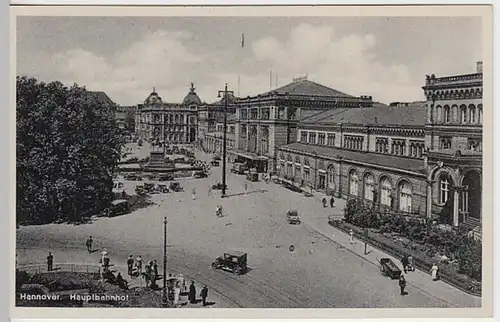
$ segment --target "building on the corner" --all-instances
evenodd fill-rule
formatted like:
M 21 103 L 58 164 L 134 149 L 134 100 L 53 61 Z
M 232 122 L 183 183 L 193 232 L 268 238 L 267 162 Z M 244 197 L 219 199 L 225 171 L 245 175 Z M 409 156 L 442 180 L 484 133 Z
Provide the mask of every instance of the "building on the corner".
M 231 152 L 232 158 L 239 162 L 246 162 L 250 167 L 254 167 L 260 172 L 274 171 L 276 167 L 276 152 L 279 147 L 296 141 L 298 123 L 303 118 L 327 110 L 343 108 L 367 108 L 373 106 L 372 96 L 365 96 L 355 97 L 311 81 L 304 77 L 295 79 L 289 84 L 259 95 L 236 100 L 235 139 L 235 147 Z
M 137 107 L 138 106 L 117 106 L 116 109 L 115 113 L 115 117 L 118 128 L 124 130 L 126 129 L 131 131 L 131 132 L 135 131 L 135 118 Z
M 236 102 L 237 98 L 232 95 L 228 94 L 227 97 L 223 97 L 218 101 L 214 103 L 201 105 L 198 109 L 198 136 L 201 147 L 207 148 L 207 142 L 205 139 L 206 133 L 219 132 L 223 132 L 223 126 L 224 110 L 226 110 L 228 119 L 234 118 L 236 107 Z M 234 128 L 234 123 L 230 125 Z M 228 132 L 230 129 L 228 126 Z M 227 100 L 227 106 L 226 103 L 226 98 Z
M 189 144 L 197 142 L 198 132 L 198 107 L 203 103 L 196 93 L 194 85 L 192 82 L 191 87 L 182 103 L 165 103 L 155 90 L 147 97 L 143 104 L 138 105 L 135 122 L 136 124 L 136 134 L 144 140 L 151 142 L 155 141 L 164 142 L 168 144 Z
M 462 225 L 480 232 L 481 209 L 482 165 L 482 65 L 478 62 L 478 71 L 472 74 L 445 77 L 427 76 L 424 91 L 427 101 L 352 109 L 347 108 L 333 109 L 301 119 L 298 123 L 296 142 L 279 146 L 277 158 L 279 174 L 297 183 L 328 193 L 332 192 L 343 197 L 356 197 L 405 213 L 428 217 L 441 216 L 454 226 Z

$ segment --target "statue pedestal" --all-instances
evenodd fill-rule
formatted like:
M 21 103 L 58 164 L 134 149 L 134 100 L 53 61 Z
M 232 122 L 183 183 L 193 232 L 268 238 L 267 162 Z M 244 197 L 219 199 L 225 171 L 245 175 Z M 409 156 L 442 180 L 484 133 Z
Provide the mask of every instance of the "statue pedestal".
M 166 167 L 164 157 L 164 153 L 161 151 L 154 151 L 150 152 L 150 157 L 148 167 L 151 168 L 164 168 Z

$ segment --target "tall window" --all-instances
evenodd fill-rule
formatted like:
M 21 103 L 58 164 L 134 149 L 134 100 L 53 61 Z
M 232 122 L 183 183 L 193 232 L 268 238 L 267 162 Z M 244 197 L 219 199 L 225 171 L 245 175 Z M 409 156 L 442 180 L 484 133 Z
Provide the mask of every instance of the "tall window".
M 318 145 L 325 145 L 325 134 L 323 133 L 318 133 Z
M 328 146 L 334 147 L 335 145 L 335 134 L 328 134 L 327 138 L 327 142 Z
M 469 150 L 474 151 L 482 151 L 481 142 L 481 140 L 479 139 L 468 139 L 468 146 Z
M 300 177 L 302 176 L 301 169 L 301 165 L 299 164 L 295 164 L 295 175 L 296 177 Z
M 450 107 L 446 105 L 443 109 L 443 120 L 445 123 L 449 123 L 451 120 L 451 111 Z
M 476 110 L 475 106 L 471 105 L 473 106 L 469 106 L 469 122 L 474 124 L 475 122 L 476 124 Z
M 468 211 L 468 198 L 469 198 L 467 189 L 463 189 L 465 190 L 461 191 L 460 195 L 459 210 L 464 212 Z
M 372 174 L 367 173 L 364 178 L 364 198 L 368 200 L 373 201 L 373 194 L 375 186 L 374 185 L 374 179 Z
M 461 123 L 466 123 L 467 121 L 467 110 L 466 106 L 461 106 L 460 109 L 460 119 Z
M 443 175 L 440 177 L 439 184 L 439 188 L 440 192 L 439 197 L 440 197 L 439 201 L 441 204 L 445 204 L 447 202 L 450 195 L 450 180 L 448 176 L 447 175 Z
M 327 170 L 328 186 L 332 188 L 335 181 L 335 171 L 334 167 L 330 165 Z
M 311 144 L 315 144 L 316 142 L 316 133 L 314 132 L 309 132 L 309 143 Z
M 400 189 L 399 198 L 400 196 L 399 209 L 400 211 L 409 212 L 411 212 L 412 206 L 412 193 L 410 185 L 408 182 L 402 182 L 400 185 Z
M 354 196 L 358 196 L 358 183 L 359 179 L 357 174 L 354 170 L 350 172 L 349 177 L 349 194 Z
M 301 131 L 300 134 L 301 132 L 301 136 L 300 141 L 304 143 L 307 143 L 308 136 L 308 132 L 306 131 Z
M 381 181 L 380 186 L 381 191 L 380 202 L 383 205 L 390 207 L 391 205 L 391 195 L 392 187 L 390 182 L 388 178 L 384 177 Z

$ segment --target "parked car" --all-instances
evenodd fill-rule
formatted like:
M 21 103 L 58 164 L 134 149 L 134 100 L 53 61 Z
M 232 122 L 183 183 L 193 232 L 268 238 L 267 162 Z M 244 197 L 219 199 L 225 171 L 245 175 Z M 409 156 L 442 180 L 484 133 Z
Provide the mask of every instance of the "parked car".
M 111 211 L 109 212 L 109 216 L 112 217 L 120 215 L 129 213 L 130 209 L 128 201 L 129 200 L 119 199 L 117 200 L 112 201 Z
M 233 252 L 228 252 L 217 258 L 212 264 L 212 268 L 216 269 L 220 269 L 230 271 L 237 275 L 243 274 L 248 271 L 247 262 L 247 254 L 242 252 L 232 251 Z
M 284 182 L 282 183 L 283 187 L 284 187 L 290 190 L 295 192 L 302 193 L 302 189 L 301 188 L 287 182 Z
M 166 184 L 158 184 L 157 186 L 157 190 L 161 193 L 168 193 L 170 192 Z
M 220 164 L 220 162 L 216 160 L 213 160 L 209 163 L 213 166 L 214 166 L 218 167 Z
M 171 182 L 169 186 L 169 188 L 170 190 L 175 192 L 179 192 L 183 191 L 183 188 L 181 187 L 179 182 Z
M 223 183 L 217 182 L 213 184 L 212 187 L 213 190 L 222 190 L 223 185 L 221 184 Z M 226 190 L 227 188 L 227 183 L 225 186 Z
M 234 163 L 231 169 L 231 172 L 237 174 L 245 174 L 245 173 L 248 169 L 247 165 L 242 163 Z
M 286 214 L 286 219 L 289 224 L 301 224 L 301 221 L 297 211 L 295 210 L 288 210 Z
M 166 181 L 170 181 L 174 180 L 174 178 L 172 174 L 161 174 L 157 176 L 157 181 L 163 182 Z
M 138 175 L 134 173 L 129 173 L 124 176 L 125 181 L 126 180 L 133 181 L 142 181 L 142 180 L 141 176 Z
M 258 173 L 254 172 L 250 172 L 246 174 L 246 179 L 253 182 L 257 182 L 259 181 L 259 177 Z
M 213 157 L 213 161 L 221 161 L 221 157 L 218 155 L 217 155 Z
M 196 178 L 204 178 L 208 176 L 204 171 L 194 171 L 193 173 L 193 177 Z

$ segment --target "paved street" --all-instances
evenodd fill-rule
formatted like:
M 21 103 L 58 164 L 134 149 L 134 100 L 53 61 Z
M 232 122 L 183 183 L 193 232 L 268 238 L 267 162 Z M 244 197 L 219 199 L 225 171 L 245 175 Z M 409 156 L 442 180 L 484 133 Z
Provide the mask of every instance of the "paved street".
M 340 214 L 344 202 L 337 201 L 337 208 L 322 208 L 316 196 L 308 198 L 271 183 L 248 183 L 248 194 L 244 193 L 245 177 L 228 173 L 228 198 L 220 199 L 220 191 L 213 191 L 209 196 L 209 186 L 220 179 L 221 167 L 213 167 L 209 178 L 179 180 L 185 188 L 185 192 L 151 196 L 157 205 L 138 210 L 131 214 L 114 218 L 102 218 L 89 225 L 52 225 L 21 227 L 16 236 L 20 264 L 28 262 L 42 262 L 48 251 L 53 251 L 56 261 L 97 263 L 98 254 L 86 254 L 84 243 L 87 236 L 92 235 L 98 248 L 106 247 L 110 253 L 112 262 L 123 264 L 130 253 L 141 254 L 147 260 L 155 258 L 161 263 L 163 236 L 163 217 L 168 216 L 168 268 L 207 284 L 210 289 L 218 292 L 215 307 L 271 307 L 358 308 L 449 307 L 454 306 L 471 307 L 480 305 L 480 299 L 465 294 L 441 282 L 428 286 L 425 273 L 417 272 L 408 275 L 408 296 L 400 296 L 398 282 L 382 276 L 372 261 L 378 253 L 374 251 L 368 261 L 358 254 L 360 244 L 350 245 L 344 235 L 327 224 L 327 215 L 335 213 Z M 210 268 L 211 262 L 225 251 L 241 250 L 247 253 L 250 272 L 240 277 Z M 303 225 L 288 225 L 285 219 L 286 209 L 298 209 Z M 217 204 L 223 205 L 224 218 L 216 218 L 215 211 Z M 196 200 L 190 199 L 193 187 L 197 192 Z M 210 157 L 197 152 L 197 157 L 209 160 Z M 295 251 L 289 251 L 289 245 L 295 245 Z

